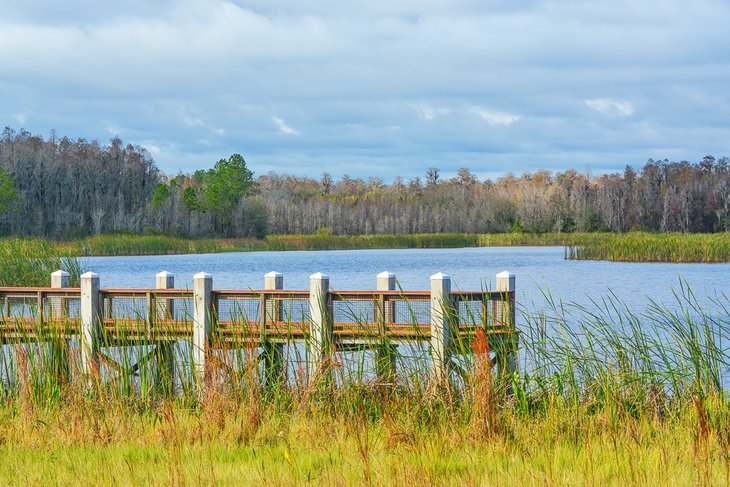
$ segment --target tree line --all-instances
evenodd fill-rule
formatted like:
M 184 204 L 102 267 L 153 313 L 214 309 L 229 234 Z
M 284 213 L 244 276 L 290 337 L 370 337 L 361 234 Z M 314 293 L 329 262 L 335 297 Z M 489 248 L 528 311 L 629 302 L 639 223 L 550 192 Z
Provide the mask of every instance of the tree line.
M 336 181 L 329 173 L 308 177 L 270 173 L 256 177 L 238 153 L 216 162 L 212 168 L 174 176 L 163 175 L 145 149 L 113 138 L 108 145 L 52 135 L 47 138 L 6 127 L 0 139 L 0 233 L 4 235 L 33 235 L 57 238 L 71 238 L 109 232 L 156 233 L 188 237 L 262 237 L 268 234 L 308 234 L 322 231 L 345 235 L 364 234 L 528 232 L 621 231 L 640 229 L 653 231 L 716 232 L 730 229 L 730 159 L 707 156 L 697 163 L 649 160 L 639 171 L 627 165 L 623 172 L 594 176 L 571 169 L 561 172 L 540 171 L 480 181 L 468 168 L 461 168 L 454 178 L 442 178 L 439 168 L 428 167 L 422 175 L 407 179 L 397 177 L 388 185 L 379 176 L 362 179 L 344 175 Z

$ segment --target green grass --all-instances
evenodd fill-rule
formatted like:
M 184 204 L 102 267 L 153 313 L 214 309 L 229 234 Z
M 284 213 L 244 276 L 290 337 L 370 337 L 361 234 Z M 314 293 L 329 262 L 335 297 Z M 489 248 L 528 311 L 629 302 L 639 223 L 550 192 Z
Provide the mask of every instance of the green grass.
M 730 262 L 730 232 L 711 234 L 692 234 L 670 233 L 658 234 L 639 232 L 632 232 L 625 234 L 605 234 L 593 241 L 581 241 L 566 248 L 566 257 L 572 259 L 641 262 Z
M 49 286 L 50 274 L 55 271 L 61 269 L 69 272 L 72 285 L 78 285 L 78 280 L 81 270 L 78 260 L 71 256 L 70 252 L 61 249 L 47 241 L 40 239 L 29 239 L 12 238 L 0 240 L 0 286 Z
M 598 237 L 592 234 L 423 234 L 401 235 L 364 235 L 346 236 L 332 235 L 326 232 L 312 235 L 272 235 L 262 239 L 186 239 L 164 236 L 145 236 L 114 234 L 97 236 L 58 244 L 62 248 L 75 255 L 85 256 L 100 255 L 151 255 L 256 251 L 335 250 L 368 249 L 427 248 L 452 248 L 485 246 L 548 245 L 562 246 L 571 245 Z
M 460 341 L 455 342 L 455 370 L 450 387 L 436 386 L 426 378 L 427 360 L 416 356 L 398 362 L 398 385 L 383 384 L 367 374 L 373 365 L 332 349 L 328 362 L 333 380 L 309 381 L 297 374 L 289 384 L 263 387 L 256 352 L 241 343 L 218 353 L 206 393 L 199 395 L 196 385 L 185 381 L 174 399 L 155 386 L 153 366 L 140 368 L 140 375 L 82 381 L 75 367 L 76 347 L 69 349 L 72 382 L 58 381 L 47 348 L 19 343 L 2 349 L 0 364 L 14 372 L 4 377 L 0 415 L 0 484 L 57 483 L 208 485 L 267 483 L 274 485 L 500 485 L 510 483 L 522 485 L 726 485 L 730 479 L 730 406 L 725 389 L 730 378 L 730 301 L 726 295 L 712 296 L 711 312 L 701 308 L 691 290 L 681 286 L 671 307 L 650 303 L 645 311 L 635 312 L 610 295 L 590 307 L 552 302 L 541 312 L 522 310 L 519 323 L 522 350 L 521 373 L 497 380 L 486 357 Z M 128 367 L 148 344 L 130 342 L 117 350 L 119 362 Z M 190 358 L 180 349 L 182 365 Z M 41 343 L 54 337 L 38 336 Z
M 69 242 L 50 242 L 39 239 L 10 239 L 1 241 L 0 249 L 6 261 L 13 260 L 15 268 L 29 268 L 39 261 L 25 258 L 36 254 L 51 262 L 53 258 L 70 268 L 77 266 L 68 256 L 156 255 L 259 251 L 334 250 L 420 248 L 450 248 L 498 246 L 565 246 L 565 257 L 569 259 L 625 261 L 676 262 L 730 262 L 730 233 L 712 234 L 658 234 L 635 232 L 623 234 L 601 233 L 555 233 L 539 234 L 517 233 L 493 234 L 435 234 L 338 236 L 323 232 L 315 235 L 274 235 L 261 239 L 186 239 L 164 236 L 145 236 L 122 234 L 102 235 Z M 11 275 L 4 273 L 0 270 L 0 275 Z
M 286 415 L 266 413 L 252 424 L 246 403 L 227 409 L 207 405 L 198 412 L 165 404 L 156 413 L 140 414 L 112 406 L 107 413 L 84 414 L 80 409 L 30 413 L 30 418 L 6 413 L 0 430 L 6 438 L 0 480 L 3 485 L 74 485 L 80 484 L 109 485 L 460 485 L 728 485 L 728 466 L 724 450 L 713 437 L 706 445 L 696 438 L 696 415 L 692 412 L 670 421 L 625 421 L 620 424 L 628 430 L 617 431 L 600 415 L 574 420 L 571 411 L 555 410 L 555 415 L 532 421 L 514 417 L 504 418 L 511 428 L 508 436 L 476 437 L 467 423 L 449 419 L 435 425 L 418 425 L 401 418 L 368 424 L 356 417 L 320 417 L 315 410 Z

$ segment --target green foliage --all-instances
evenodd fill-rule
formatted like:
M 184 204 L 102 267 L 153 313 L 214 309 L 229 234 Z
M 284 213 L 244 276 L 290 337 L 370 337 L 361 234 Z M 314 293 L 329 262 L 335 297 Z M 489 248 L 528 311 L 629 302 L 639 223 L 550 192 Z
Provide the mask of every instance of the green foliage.
M 24 239 L 13 238 L 0 240 L 0 286 L 49 286 L 51 273 L 58 270 L 64 270 L 70 273 L 71 282 L 78 285 L 81 268 L 80 264 L 76 258 L 71 256 L 70 252 L 61 249 L 45 240 L 39 239 Z
M 246 166 L 244 158 L 239 154 L 232 154 L 228 160 L 222 159 L 217 162 L 213 168 L 203 173 L 197 172 L 195 176 L 196 180 L 200 181 L 200 204 L 202 209 L 217 212 L 224 214 L 232 211 L 241 197 L 247 194 L 253 184 L 253 173 Z
M 329 227 L 320 227 L 313 235 L 317 237 L 331 237 L 333 234 L 332 229 Z
M 183 189 L 182 198 L 184 204 L 189 211 L 198 210 L 202 209 L 202 205 L 201 205 L 195 190 L 194 186 L 188 186 Z
M 156 209 L 161 207 L 164 203 L 170 199 L 172 193 L 168 184 L 163 183 L 159 183 L 155 188 L 152 196 L 151 203 L 152 207 Z
M 206 171 L 199 170 L 194 173 L 191 181 L 183 191 L 183 201 L 189 211 L 209 211 L 215 216 L 213 232 L 227 237 L 235 211 L 244 197 L 248 195 L 253 185 L 253 172 L 247 168 L 244 158 L 239 154 L 233 154 L 227 159 L 220 159 L 213 168 Z M 265 228 L 265 224 L 258 222 L 256 228 Z M 262 213 L 258 212 L 255 217 L 259 218 Z
M 9 174 L 0 166 L 0 212 L 4 212 L 8 210 L 11 204 L 16 200 L 17 196 L 14 186 L 14 182 L 12 176 Z

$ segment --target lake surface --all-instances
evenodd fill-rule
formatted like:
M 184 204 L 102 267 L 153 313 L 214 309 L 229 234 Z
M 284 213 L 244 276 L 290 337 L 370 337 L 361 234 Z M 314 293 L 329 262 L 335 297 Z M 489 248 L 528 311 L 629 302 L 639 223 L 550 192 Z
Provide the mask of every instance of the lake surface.
M 375 274 L 384 271 L 394 272 L 402 289 L 429 289 L 429 276 L 441 271 L 451 276 L 453 289 L 476 290 L 493 287 L 496 273 L 507 270 L 516 274 L 517 301 L 533 310 L 545 308 L 547 292 L 555 299 L 585 305 L 613 294 L 635 311 L 645 309 L 649 298 L 673 308 L 676 303 L 673 292 L 680 289 L 680 280 L 688 284 L 700 303 L 713 310 L 712 298 L 718 296 L 727 304 L 730 293 L 730 264 L 691 264 L 633 263 L 564 260 L 562 247 L 484 247 L 478 248 L 264 252 L 155 256 L 95 257 L 82 259 L 83 268 L 100 274 L 102 287 L 154 287 L 156 273 L 164 270 L 174 273 L 177 288 L 191 288 L 193 274 L 203 271 L 212 275 L 214 289 L 262 289 L 264 274 L 273 270 L 284 274 L 285 289 L 308 289 L 308 275 L 320 272 L 330 275 L 330 288 L 338 290 L 375 289 Z

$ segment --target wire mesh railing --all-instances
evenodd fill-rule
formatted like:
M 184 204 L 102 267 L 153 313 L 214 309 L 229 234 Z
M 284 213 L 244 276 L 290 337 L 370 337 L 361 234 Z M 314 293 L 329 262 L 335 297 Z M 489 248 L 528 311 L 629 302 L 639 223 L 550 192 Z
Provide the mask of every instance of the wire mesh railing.
M 83 275 L 80 288 L 0 288 L 0 335 L 4 343 L 41 343 L 58 338 L 66 339 L 52 345 L 51 354 L 63 347 L 77 356 L 84 374 L 98 367 L 104 377 L 144 373 L 148 376 L 184 373 L 192 384 L 203 381 L 211 362 L 229 371 L 228 376 L 235 376 L 237 369 L 249 367 L 265 370 L 275 366 L 286 375 L 315 374 L 336 364 L 346 377 L 352 368 L 356 377 L 377 376 L 379 380 L 389 380 L 390 370 L 419 363 L 426 369 L 441 365 L 448 368 L 449 354 L 468 352 L 473 337 L 481 330 L 487 334 L 514 335 L 514 291 L 449 291 L 450 284 L 441 286 L 442 292 L 392 289 L 384 290 L 330 290 L 327 276 L 315 275 L 319 281 L 308 290 L 284 290 L 278 281 L 276 289 L 246 290 L 212 290 L 212 277 L 205 274 L 196 275 L 194 289 L 174 289 L 171 278 L 164 287 L 150 288 L 99 288 L 97 274 Z

